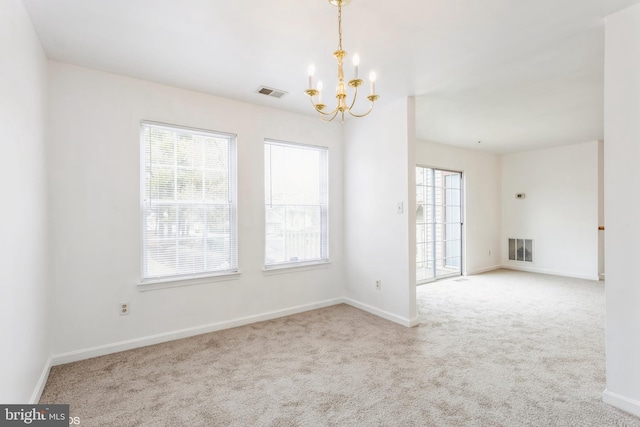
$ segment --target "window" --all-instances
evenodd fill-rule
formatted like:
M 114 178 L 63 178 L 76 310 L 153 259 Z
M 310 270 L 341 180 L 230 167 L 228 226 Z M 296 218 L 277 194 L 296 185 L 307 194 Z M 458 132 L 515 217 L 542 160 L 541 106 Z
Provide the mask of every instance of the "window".
M 142 122 L 141 127 L 142 188 L 141 193 L 142 217 L 143 280 L 151 281 L 159 279 L 179 279 L 237 272 L 236 211 L 235 135 L 231 135 L 149 122 Z
M 265 215 L 265 263 L 266 268 L 328 262 L 328 212 L 328 148 L 302 145 L 265 140 L 265 194 L 266 198 Z

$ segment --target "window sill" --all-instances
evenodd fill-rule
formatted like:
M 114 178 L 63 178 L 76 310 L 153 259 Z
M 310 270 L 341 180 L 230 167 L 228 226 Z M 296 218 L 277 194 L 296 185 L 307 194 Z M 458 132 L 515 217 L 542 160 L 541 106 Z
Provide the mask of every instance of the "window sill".
M 263 268 L 263 275 L 271 275 L 291 273 L 308 270 L 327 268 L 332 264 L 328 261 L 321 261 L 319 262 L 303 263 L 295 264 L 291 264 L 272 266 Z
M 137 288 L 140 292 L 179 287 L 195 285 L 239 279 L 241 272 L 239 271 L 234 272 L 215 274 L 204 276 L 177 278 L 161 278 L 144 280 L 137 284 Z

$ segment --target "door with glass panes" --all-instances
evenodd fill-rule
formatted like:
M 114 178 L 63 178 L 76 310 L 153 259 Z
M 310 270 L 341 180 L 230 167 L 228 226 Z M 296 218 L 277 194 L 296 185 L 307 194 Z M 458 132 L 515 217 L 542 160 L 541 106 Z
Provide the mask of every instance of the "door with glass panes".
M 418 166 L 416 172 L 416 276 L 418 284 L 445 277 L 462 274 L 462 173 Z

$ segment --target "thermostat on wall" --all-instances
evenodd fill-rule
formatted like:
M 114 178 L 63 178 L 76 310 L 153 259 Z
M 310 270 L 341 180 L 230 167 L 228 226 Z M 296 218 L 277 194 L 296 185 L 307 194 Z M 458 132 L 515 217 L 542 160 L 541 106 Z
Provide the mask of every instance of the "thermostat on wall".
M 524 199 L 526 195 L 524 194 L 526 193 L 517 193 L 516 196 L 517 199 Z

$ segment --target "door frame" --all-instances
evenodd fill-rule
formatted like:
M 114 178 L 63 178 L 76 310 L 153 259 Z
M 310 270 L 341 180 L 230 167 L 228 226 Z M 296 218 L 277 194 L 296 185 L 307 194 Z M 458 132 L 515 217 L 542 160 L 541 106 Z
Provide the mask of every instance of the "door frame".
M 466 264 L 465 247 L 466 241 L 465 237 L 466 233 L 465 208 L 466 183 L 464 171 L 439 167 L 420 164 L 416 164 L 416 168 L 431 169 L 438 171 L 455 173 L 460 174 L 460 239 L 460 272 L 441 276 L 437 276 L 435 268 L 434 271 L 434 277 L 415 281 L 417 286 L 428 283 L 434 282 L 438 280 L 449 278 L 465 274 L 466 268 Z M 417 270 L 416 260 L 413 263 L 413 268 Z M 418 205 L 416 200 L 416 202 L 416 212 Z M 416 233 L 415 226 L 414 227 L 414 233 Z

